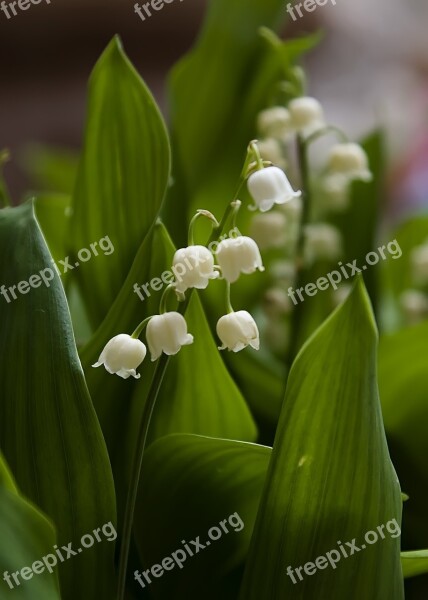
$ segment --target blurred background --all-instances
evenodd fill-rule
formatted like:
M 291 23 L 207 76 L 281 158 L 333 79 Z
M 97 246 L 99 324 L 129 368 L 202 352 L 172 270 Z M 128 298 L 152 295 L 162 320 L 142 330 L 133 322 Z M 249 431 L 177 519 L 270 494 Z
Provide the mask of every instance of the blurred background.
M 134 0 L 52 0 L 50 5 L 43 1 L 9 19 L 0 11 L 0 148 L 9 148 L 14 160 L 7 165 L 6 175 L 15 199 L 19 198 L 30 184 L 21 163 L 24 149 L 33 142 L 79 149 L 84 124 L 87 80 L 95 62 L 113 35 L 119 32 L 128 54 L 137 67 L 166 113 L 165 82 L 167 71 L 191 46 L 196 37 L 207 6 L 207 0 L 176 0 L 143 22 L 134 12 Z M 428 41 L 425 31 L 428 20 L 428 2 L 424 0 L 366 0 L 337 0 L 336 7 L 330 2 L 294 22 L 289 18 L 284 34 L 293 36 L 323 28 L 325 32 L 324 42 L 307 59 L 310 78 L 310 92 L 322 101 L 331 120 L 357 138 L 379 125 L 385 128 L 391 165 L 389 175 L 389 198 L 390 214 L 396 216 L 425 205 L 428 199 Z

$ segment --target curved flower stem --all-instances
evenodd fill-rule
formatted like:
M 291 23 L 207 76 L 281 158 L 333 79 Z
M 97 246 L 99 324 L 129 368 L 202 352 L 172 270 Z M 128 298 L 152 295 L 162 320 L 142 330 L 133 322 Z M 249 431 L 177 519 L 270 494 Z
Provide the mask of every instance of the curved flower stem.
M 152 317 L 148 317 L 145 319 L 139 324 L 131 335 L 132 338 L 137 339 L 138 339 Z
M 320 138 L 331 133 L 335 133 L 343 143 L 347 143 L 349 140 L 348 136 L 339 128 L 331 125 L 328 125 L 317 131 L 316 131 L 304 140 L 304 145 L 308 146 Z
M 206 210 L 198 210 L 194 216 L 191 220 L 189 225 L 188 238 L 188 245 L 190 246 L 194 245 L 194 228 L 196 223 L 199 218 L 203 217 L 209 219 L 212 223 L 214 228 L 219 226 L 218 221 L 212 213 Z
M 119 563 L 118 586 L 117 600 L 125 600 L 126 580 L 135 509 L 141 477 L 142 464 L 152 415 L 168 365 L 170 358 L 163 353 L 159 360 L 150 386 L 141 421 L 134 456 L 124 518 L 124 522 L 121 545 Z M 234 208 L 234 204 L 240 191 L 246 180 L 245 176 L 241 176 L 240 182 L 233 201 L 227 207 L 219 225 L 214 228 L 207 245 L 215 241 L 221 234 Z M 192 289 L 186 299 L 179 307 L 177 311 L 184 316 L 188 307 L 194 290 Z M 144 321 L 139 326 L 143 327 Z
M 249 151 L 254 155 L 254 158 L 257 164 L 258 170 L 260 170 L 264 168 L 264 164 L 262 159 L 261 156 L 259 148 L 256 140 L 255 140 L 250 143 L 249 147 Z
M 161 315 L 167 313 L 167 308 L 166 310 L 168 296 L 169 296 L 172 290 L 175 290 L 175 284 L 169 284 L 164 291 L 161 298 L 159 306 L 159 312 Z
M 303 209 L 300 229 L 296 252 L 296 268 L 297 274 L 295 288 L 297 290 L 301 288 L 305 282 L 304 261 L 305 239 L 305 229 L 310 219 L 312 198 L 310 183 L 310 175 L 307 140 L 305 141 L 300 135 L 298 138 L 298 156 L 301 175 L 303 195 Z M 298 303 L 295 308 L 292 319 L 287 364 L 290 367 L 299 349 L 299 337 L 301 328 L 303 313 L 303 303 Z

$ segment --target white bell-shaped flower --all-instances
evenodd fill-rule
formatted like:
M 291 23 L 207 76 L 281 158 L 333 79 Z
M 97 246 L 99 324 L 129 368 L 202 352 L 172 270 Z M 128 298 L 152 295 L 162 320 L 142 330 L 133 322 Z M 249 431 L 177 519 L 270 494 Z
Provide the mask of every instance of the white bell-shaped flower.
M 223 345 L 218 349 L 222 350 L 227 349 L 234 352 L 238 352 L 248 346 L 258 350 L 260 345 L 258 328 L 256 323 L 252 316 L 246 311 L 238 311 L 225 315 L 219 319 L 216 329 L 219 337 Z
M 258 209 L 262 212 L 267 212 L 276 204 L 282 205 L 302 195 L 300 191 L 294 191 L 285 173 L 279 167 L 268 167 L 254 172 L 248 179 L 248 190 L 257 205 L 253 209 Z
M 257 122 L 258 130 L 263 137 L 276 138 L 274 139 L 285 141 L 293 132 L 292 121 L 290 113 L 286 108 L 279 106 L 269 108 L 259 113 Z
M 328 169 L 331 173 L 343 175 L 349 180 L 356 180 L 369 181 L 373 178 L 369 168 L 368 158 L 367 155 L 362 147 L 355 143 L 341 143 L 333 146 L 330 150 L 328 158 Z
M 310 97 L 300 97 L 291 101 L 288 106 L 293 126 L 296 131 L 305 137 L 307 137 L 325 127 L 326 123 L 325 120 L 323 107 L 317 99 Z
M 261 250 L 280 247 L 284 246 L 286 242 L 286 231 L 287 221 L 286 216 L 281 212 L 273 211 L 268 213 L 257 214 L 253 217 L 250 228 L 250 234 Z
M 305 258 L 308 263 L 311 264 L 319 260 L 328 260 L 333 261 L 339 258 L 342 252 L 342 237 L 340 231 L 335 227 L 327 223 L 308 224 L 305 228 Z
M 176 279 L 176 288 L 177 292 L 183 293 L 189 288 L 203 289 L 207 288 L 210 280 L 218 277 L 219 273 L 214 270 L 214 259 L 212 254 L 209 249 L 203 246 L 193 245 L 177 250 L 173 259 L 173 266 L 172 270 Z
M 161 315 L 156 315 L 151 318 L 147 325 L 146 336 L 151 356 L 152 361 L 157 360 L 163 352 L 167 355 L 174 355 L 178 353 L 182 346 L 192 344 L 194 339 L 192 335 L 188 333 L 186 320 L 179 312 L 168 312 Z
M 134 339 L 130 335 L 124 334 L 119 334 L 113 338 L 107 343 L 100 356 L 98 362 L 92 366 L 97 367 L 104 365 L 105 369 L 111 374 L 116 374 L 126 380 L 131 376 L 136 379 L 140 379 L 140 374 L 137 374 L 136 370 L 143 361 L 146 355 L 147 351 L 145 344 L 138 339 Z
M 428 242 L 427 242 L 419 246 L 415 247 L 411 253 L 411 264 L 413 275 L 414 280 L 416 284 L 424 286 L 428 284 Z
M 259 249 L 256 242 L 252 238 L 245 236 L 241 236 L 234 238 L 228 238 L 219 243 L 216 253 L 217 261 L 221 269 L 223 276 L 229 283 L 233 283 L 237 281 L 241 273 L 246 274 L 254 273 L 257 269 L 260 271 L 264 271 L 262 260 Z

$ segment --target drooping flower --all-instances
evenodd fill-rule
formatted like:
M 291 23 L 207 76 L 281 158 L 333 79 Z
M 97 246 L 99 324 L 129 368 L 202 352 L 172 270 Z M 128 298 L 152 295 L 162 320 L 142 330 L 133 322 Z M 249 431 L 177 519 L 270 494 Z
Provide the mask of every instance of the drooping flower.
M 257 125 L 261 136 L 265 137 L 274 138 L 281 141 L 285 141 L 293 132 L 291 116 L 289 110 L 280 106 L 275 106 L 259 112 Z
M 307 137 L 326 126 L 323 108 L 317 99 L 310 97 L 300 97 L 291 101 L 288 106 L 289 111 L 291 116 L 292 124 L 295 130 L 304 137 Z
M 151 356 L 151 360 L 155 362 L 163 352 L 167 355 L 174 355 L 178 353 L 182 346 L 192 344 L 194 339 L 192 335 L 188 333 L 186 320 L 179 312 L 168 312 L 163 314 L 153 316 L 148 323 L 147 327 L 146 336 Z
M 219 320 L 216 327 L 217 333 L 223 345 L 218 349 L 222 350 L 227 349 L 234 352 L 238 352 L 248 346 L 258 350 L 260 345 L 258 328 L 256 323 L 252 316 L 246 311 L 238 311 L 222 316 Z
M 294 191 L 287 177 L 283 171 L 277 167 L 268 167 L 254 172 L 248 179 L 248 189 L 256 204 L 252 209 L 254 210 L 258 208 L 261 212 L 266 212 L 272 208 L 275 204 L 285 204 L 293 199 L 302 196 L 300 191 Z
M 218 246 L 216 253 L 217 261 L 224 277 L 229 283 L 233 283 L 238 280 L 241 273 L 246 274 L 254 273 L 257 269 L 260 271 L 264 271 L 262 260 L 259 249 L 256 242 L 252 238 L 245 236 L 240 236 L 235 238 L 229 238 L 222 241 Z
M 214 259 L 212 253 L 205 246 L 193 245 L 177 250 L 173 259 L 173 266 L 172 270 L 176 279 L 176 292 L 183 293 L 189 288 L 204 289 L 208 286 L 210 280 L 218 277 L 219 273 L 214 270 Z
M 318 260 L 335 260 L 340 257 L 342 250 L 342 238 L 339 230 L 335 227 L 327 223 L 308 224 L 305 228 L 305 260 L 310 264 Z
M 372 175 L 369 168 L 368 158 L 363 148 L 359 145 L 355 143 L 341 143 L 333 146 L 330 150 L 328 158 L 328 169 L 330 173 L 344 176 L 348 181 L 357 180 L 368 181 L 372 180 Z
M 110 340 L 104 348 L 97 362 L 92 366 L 96 368 L 103 365 L 110 374 L 116 374 L 126 380 L 131 376 L 136 379 L 140 379 L 140 374 L 137 374 L 136 370 L 143 361 L 146 355 L 147 351 L 145 344 L 138 339 L 134 339 L 130 335 L 124 334 L 119 334 Z
M 253 217 L 250 228 L 250 236 L 254 239 L 261 250 L 280 247 L 285 245 L 286 240 L 286 229 L 287 221 L 286 216 L 281 212 L 274 211 L 267 213 L 257 214 Z

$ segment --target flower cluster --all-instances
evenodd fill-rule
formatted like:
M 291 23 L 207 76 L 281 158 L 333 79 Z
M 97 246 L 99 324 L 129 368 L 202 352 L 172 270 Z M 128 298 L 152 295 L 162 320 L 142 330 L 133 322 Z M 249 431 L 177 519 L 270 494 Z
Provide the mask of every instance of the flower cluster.
M 217 244 L 214 254 L 209 247 L 193 244 L 193 228 L 198 218 L 203 217 L 210 219 L 217 232 L 220 228 L 219 223 L 211 213 L 205 210 L 199 210 L 191 222 L 189 229 L 189 245 L 179 249 L 174 253 L 172 271 L 180 264 L 180 275 L 165 291 L 160 303 L 160 314 L 152 316 L 140 323 L 132 335 L 120 334 L 116 336 L 107 343 L 94 367 L 104 366 L 109 373 L 116 374 L 125 379 L 130 377 L 139 378 L 137 370 L 147 355 L 147 347 L 139 338 L 144 329 L 152 361 L 158 360 L 162 353 L 169 356 L 177 354 L 182 347 L 193 343 L 194 339 L 188 331 L 186 320 L 179 311 L 166 311 L 166 296 L 171 291 L 175 291 L 178 300 L 182 301 L 189 290 L 205 290 L 211 281 L 220 278 L 227 282 L 227 302 L 229 311 L 218 320 L 216 330 L 222 344 L 218 349 L 238 352 L 249 346 L 257 350 L 260 344 L 258 327 L 253 317 L 246 310 L 234 311 L 230 303 L 230 285 L 236 282 L 242 274 L 251 274 L 264 269 L 259 247 L 253 238 L 242 235 L 224 239 Z M 276 167 L 262 161 L 256 143 L 251 143 L 249 149 L 249 167 L 244 177 L 255 204 L 252 208 L 265 212 L 277 204 L 283 204 L 299 196 L 301 192 L 295 192 L 283 171 Z M 235 199 L 228 208 L 235 220 L 242 203 Z
M 132 335 L 120 334 L 108 342 L 94 367 L 104 366 L 109 373 L 114 373 L 125 379 L 129 377 L 140 378 L 137 370 L 147 354 L 147 347 L 139 338 L 144 329 L 152 361 L 156 360 L 163 354 L 170 356 L 178 353 L 182 347 L 193 343 L 194 337 L 189 333 L 183 311 L 166 311 L 166 297 L 169 292 L 174 291 L 179 302 L 184 301 L 189 290 L 205 290 L 213 280 L 220 279 L 226 282 L 228 313 L 219 318 L 216 329 L 221 345 L 218 349 L 238 352 L 249 346 L 257 350 L 260 344 L 258 327 L 253 317 L 245 310 L 233 311 L 230 300 L 230 288 L 241 276 L 265 270 L 259 248 L 279 248 L 288 243 L 299 246 L 303 239 L 302 256 L 298 256 L 298 262 L 304 261 L 309 265 L 319 259 L 333 260 L 341 253 L 341 239 L 338 231 L 327 223 L 307 223 L 307 214 L 302 212 L 302 192 L 294 188 L 284 170 L 287 166 L 283 150 L 295 135 L 306 154 L 308 144 L 328 130 L 321 104 L 314 98 L 302 96 L 293 99 L 285 106 L 275 106 L 262 111 L 258 118 L 258 129 L 263 139 L 249 143 L 240 189 L 245 181 L 253 203 L 248 209 L 257 212 L 251 224 L 251 237 L 239 234 L 219 241 L 215 247 L 194 244 L 193 229 L 198 219 L 202 217 L 210 220 L 218 237 L 229 218 L 235 223 L 242 203 L 235 198 L 229 205 L 220 224 L 208 210 L 199 210 L 190 222 L 188 246 L 176 250 L 172 263 L 175 280 L 165 291 L 160 303 L 159 314 L 150 317 L 141 322 Z M 367 158 L 362 148 L 356 144 L 342 143 L 334 145 L 328 156 L 327 170 L 322 183 L 335 203 L 348 190 L 350 182 L 356 179 L 367 181 L 371 178 Z M 272 315 L 272 337 L 280 330 L 278 317 L 291 311 L 291 307 L 280 287 L 276 286 L 267 292 L 264 303 L 266 311 Z M 292 277 L 298 271 L 291 266 Z M 278 205 L 278 211 L 268 212 Z M 303 176 L 303 183 L 308 183 Z

